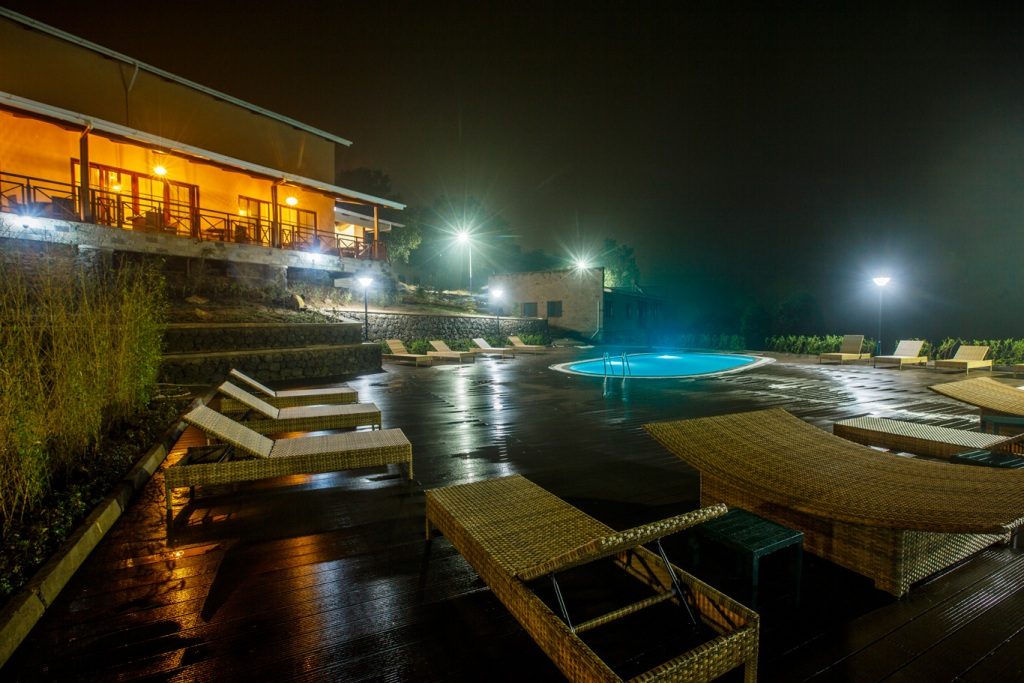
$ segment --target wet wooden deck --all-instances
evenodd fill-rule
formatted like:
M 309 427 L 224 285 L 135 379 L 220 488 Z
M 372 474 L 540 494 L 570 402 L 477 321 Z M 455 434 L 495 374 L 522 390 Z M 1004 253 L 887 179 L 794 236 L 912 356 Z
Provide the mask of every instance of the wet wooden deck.
M 691 509 L 697 505 L 698 475 L 652 441 L 641 428 L 645 422 L 781 405 L 818 426 L 863 414 L 893 416 L 962 428 L 977 424 L 970 408 L 928 392 L 926 385 L 954 377 L 929 370 L 892 370 L 782 363 L 709 381 L 657 382 L 586 379 L 548 371 L 547 364 L 573 357 L 565 352 L 434 368 L 389 367 L 387 372 L 349 382 L 383 410 L 385 427 L 401 426 L 413 443 L 417 481 L 409 485 L 396 466 L 208 489 L 191 505 L 175 500 L 176 523 L 170 534 L 165 524 L 163 483 L 159 474 L 86 563 L 0 675 L 7 680 L 561 680 L 558 672 L 445 539 L 423 542 L 423 489 L 518 472 L 618 529 Z M 768 601 L 763 608 L 760 675 L 763 680 L 1024 680 L 1024 552 L 997 546 L 921 584 L 899 601 L 874 589 L 867 580 L 805 553 L 801 605 Z M 686 555 L 685 538 L 665 544 L 672 558 Z M 200 437 L 189 429 L 169 462 Z

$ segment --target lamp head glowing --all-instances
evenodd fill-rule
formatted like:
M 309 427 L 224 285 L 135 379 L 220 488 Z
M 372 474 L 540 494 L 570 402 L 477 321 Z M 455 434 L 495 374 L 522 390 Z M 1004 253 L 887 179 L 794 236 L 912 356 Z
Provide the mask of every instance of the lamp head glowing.
M 158 176 L 165 176 L 167 173 L 167 168 L 162 165 L 156 165 L 153 169 L 153 173 Z
M 456 239 L 459 244 L 467 244 L 470 240 L 470 235 L 468 231 L 464 230 L 459 230 L 456 234 Z
M 873 278 L 873 283 L 882 288 L 890 282 L 891 278 L 886 276 L 878 277 Z
M 504 295 L 504 289 L 498 288 L 490 291 L 490 295 L 493 300 L 497 301 L 502 299 Z
M 573 262 L 574 268 L 578 271 L 588 270 L 591 266 L 588 260 L 584 257 L 576 257 Z
M 299 203 L 298 202 L 297 198 L 293 196 L 289 196 L 285 198 L 285 203 L 289 206 L 295 206 Z
M 359 284 L 365 289 L 367 289 L 371 286 L 373 282 L 373 278 L 369 277 L 359 277 L 358 280 Z

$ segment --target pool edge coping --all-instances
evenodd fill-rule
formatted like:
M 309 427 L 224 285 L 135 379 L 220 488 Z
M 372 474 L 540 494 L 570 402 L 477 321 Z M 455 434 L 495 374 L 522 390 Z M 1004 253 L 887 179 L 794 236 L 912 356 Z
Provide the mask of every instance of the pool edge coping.
M 630 375 L 600 375 L 575 371 L 568 368 L 569 365 L 595 359 L 576 360 L 548 366 L 548 369 L 570 375 L 598 379 L 626 379 L 649 380 L 663 380 L 672 379 L 681 380 L 702 379 L 741 372 L 777 362 L 775 358 L 750 353 L 711 351 L 683 351 L 679 353 L 696 353 L 729 356 L 736 356 L 740 355 L 756 359 L 751 363 L 733 368 L 711 372 L 689 375 L 642 376 Z M 651 355 L 664 352 L 645 352 L 632 355 Z

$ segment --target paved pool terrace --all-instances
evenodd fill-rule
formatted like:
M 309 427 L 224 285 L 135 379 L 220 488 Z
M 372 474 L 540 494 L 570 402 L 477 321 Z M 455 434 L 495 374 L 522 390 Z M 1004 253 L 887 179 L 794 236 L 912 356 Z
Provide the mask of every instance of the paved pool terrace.
M 347 382 L 383 411 L 384 427 L 401 427 L 413 444 L 416 479 L 411 485 L 395 466 L 206 489 L 186 508 L 184 490 L 175 499 L 176 522 L 168 539 L 162 477 L 158 472 L 0 673 L 5 680 L 562 680 L 561 675 L 445 539 L 423 543 L 424 489 L 519 473 L 615 528 L 621 528 L 691 510 L 698 500 L 698 474 L 654 442 L 641 428 L 646 422 L 781 406 L 822 429 L 841 419 L 870 414 L 970 429 L 978 423 L 972 408 L 932 393 L 926 386 L 961 376 L 928 369 L 873 369 L 869 365 L 821 366 L 812 359 L 777 355 L 777 363 L 714 379 L 653 381 L 589 378 L 552 372 L 547 365 L 597 353 L 559 350 L 546 354 L 425 368 L 385 365 L 386 371 Z M 874 589 L 870 581 L 805 553 L 801 605 L 767 603 L 762 611 L 761 680 L 1024 680 L 1024 552 L 996 546 L 916 586 L 900 601 Z M 675 537 L 665 544 L 671 558 L 682 563 L 688 551 L 686 538 Z M 189 428 L 168 463 L 202 439 Z

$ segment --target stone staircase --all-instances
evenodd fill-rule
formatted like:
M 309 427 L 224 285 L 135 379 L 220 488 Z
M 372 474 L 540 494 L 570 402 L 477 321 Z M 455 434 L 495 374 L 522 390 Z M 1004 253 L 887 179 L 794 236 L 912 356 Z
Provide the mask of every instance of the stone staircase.
M 247 323 L 225 324 L 199 323 L 169 325 L 164 334 L 164 352 L 159 381 L 174 384 L 212 384 L 225 378 L 232 367 L 267 381 L 337 378 L 379 371 L 381 367 L 381 350 L 378 344 L 362 344 L 362 325 L 358 323 Z

